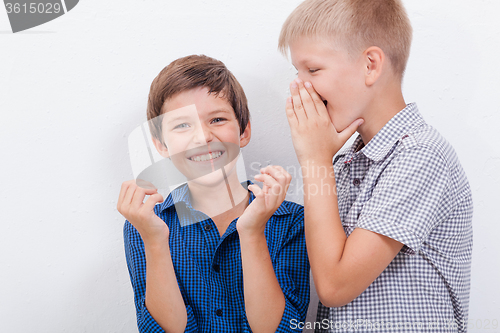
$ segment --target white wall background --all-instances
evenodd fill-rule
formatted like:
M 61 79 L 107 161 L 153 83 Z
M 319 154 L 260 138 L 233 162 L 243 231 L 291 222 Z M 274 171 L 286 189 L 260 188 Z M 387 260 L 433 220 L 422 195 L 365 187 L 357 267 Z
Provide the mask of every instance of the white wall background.
M 115 209 L 120 183 L 132 177 L 127 148 L 127 135 L 145 119 L 146 99 L 151 81 L 164 66 L 180 56 L 203 53 L 223 60 L 241 82 L 248 96 L 253 119 L 253 140 L 244 152 L 247 166 L 254 162 L 297 166 L 283 109 L 289 82 L 296 74 L 291 65 L 276 50 L 280 25 L 301 0 L 141 1 L 135 0 L 109 1 L 85 0 L 63 17 L 23 33 L 11 34 L 6 12 L 0 6 L 0 177 L 0 332 L 136 332 L 133 298 L 124 256 L 122 234 L 123 219 Z M 470 313 L 471 320 L 500 320 L 499 225 L 500 150 L 498 140 L 500 113 L 498 101 L 500 69 L 498 58 L 500 51 L 500 2 L 496 0 L 404 0 L 415 30 L 413 47 L 404 86 L 407 102 L 416 101 L 426 119 L 441 131 L 455 147 L 470 180 L 475 200 L 473 270 Z M 302 201 L 296 190 L 288 198 Z

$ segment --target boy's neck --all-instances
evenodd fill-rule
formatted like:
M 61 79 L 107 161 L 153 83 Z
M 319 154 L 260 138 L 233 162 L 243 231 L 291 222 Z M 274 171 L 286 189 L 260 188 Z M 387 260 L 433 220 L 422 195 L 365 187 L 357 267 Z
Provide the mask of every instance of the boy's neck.
M 376 134 L 398 113 L 406 107 L 406 103 L 403 96 L 400 85 L 391 87 L 393 89 L 388 89 L 381 93 L 377 93 L 371 102 L 368 109 L 364 113 L 364 122 L 358 129 L 358 133 L 360 134 L 364 144 L 367 145 Z
M 193 208 L 206 214 L 214 221 L 221 235 L 224 233 L 231 221 L 240 216 L 248 205 L 249 195 L 248 190 L 241 185 L 237 177 L 236 171 L 233 169 L 226 179 L 213 186 L 205 186 L 192 182 L 188 183 Z

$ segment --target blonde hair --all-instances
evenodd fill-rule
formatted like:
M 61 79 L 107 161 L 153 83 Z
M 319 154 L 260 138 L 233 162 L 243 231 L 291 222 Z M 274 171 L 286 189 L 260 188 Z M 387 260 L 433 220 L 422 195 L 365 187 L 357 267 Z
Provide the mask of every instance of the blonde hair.
M 405 9 L 401 0 L 307 0 L 302 3 L 292 12 L 283 25 L 279 39 L 279 49 L 285 56 L 290 44 L 301 37 L 332 39 L 354 56 L 372 46 L 380 47 L 388 58 L 392 66 L 394 73 L 402 78 L 404 74 L 410 51 L 412 36 L 412 27 Z

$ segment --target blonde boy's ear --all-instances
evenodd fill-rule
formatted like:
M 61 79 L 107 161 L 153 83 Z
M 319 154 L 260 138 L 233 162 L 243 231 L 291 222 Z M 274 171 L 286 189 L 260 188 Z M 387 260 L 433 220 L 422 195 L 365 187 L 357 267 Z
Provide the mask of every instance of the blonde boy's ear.
M 160 155 L 166 158 L 169 158 L 170 156 L 168 150 L 168 149 L 164 143 L 160 142 L 161 141 L 155 138 L 152 138 L 153 144 L 154 144 L 156 149 Z
M 249 120 L 244 131 L 240 136 L 240 146 L 241 148 L 246 146 L 249 142 L 251 137 L 251 125 Z
M 386 59 L 385 53 L 378 47 L 373 46 L 367 49 L 364 53 L 364 59 L 366 66 L 365 78 L 365 82 L 367 86 L 372 86 L 379 78 L 382 74 L 382 71 L 386 65 L 385 63 Z

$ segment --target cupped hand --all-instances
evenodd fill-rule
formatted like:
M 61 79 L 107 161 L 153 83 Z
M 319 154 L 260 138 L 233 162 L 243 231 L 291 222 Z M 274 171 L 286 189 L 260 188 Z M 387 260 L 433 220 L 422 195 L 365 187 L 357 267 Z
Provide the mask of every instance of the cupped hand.
M 303 83 L 300 79 L 296 79 L 290 85 L 291 97 L 287 99 L 286 110 L 287 118 L 291 129 L 292 139 L 297 156 L 300 164 L 303 165 L 308 162 L 331 163 L 333 157 L 354 133 L 363 122 L 363 119 L 358 119 L 341 132 L 338 132 L 331 120 L 326 107 L 322 100 L 310 82 Z
M 268 220 L 279 207 L 284 200 L 291 181 L 292 176 L 280 166 L 268 166 L 260 170 L 261 173 L 255 176 L 255 180 L 263 183 L 262 189 L 256 184 L 249 185 L 248 189 L 253 192 L 255 198 L 240 217 L 237 223 L 237 229 L 240 234 L 244 233 L 251 234 L 263 234 Z
M 154 213 L 154 207 L 156 203 L 163 202 L 163 196 L 158 193 L 156 188 L 146 188 L 138 186 L 135 180 L 131 180 L 123 183 L 121 188 L 117 205 L 118 210 L 138 231 L 145 243 L 156 241 L 162 242 L 168 239 L 169 230 L 165 222 Z M 146 195 L 151 196 L 144 202 Z

